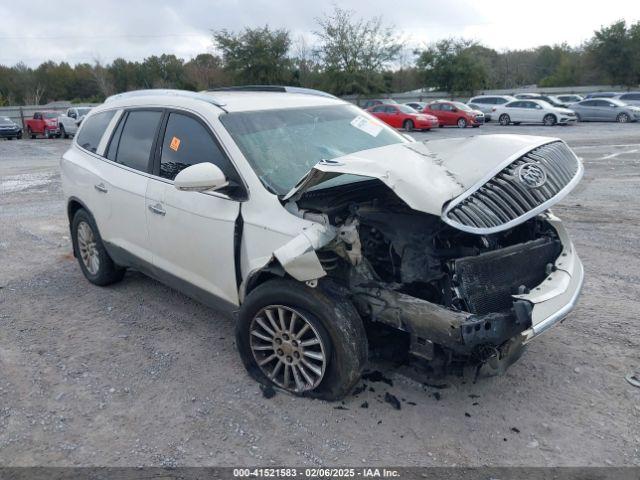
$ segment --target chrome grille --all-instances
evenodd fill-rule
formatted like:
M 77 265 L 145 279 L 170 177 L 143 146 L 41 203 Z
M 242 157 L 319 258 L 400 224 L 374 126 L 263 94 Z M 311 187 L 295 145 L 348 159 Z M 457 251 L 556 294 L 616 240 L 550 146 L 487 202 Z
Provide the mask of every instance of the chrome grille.
M 506 229 L 539 213 L 561 199 L 578 181 L 582 173 L 582 166 L 575 155 L 564 142 L 556 141 L 536 148 L 515 160 L 475 190 L 456 199 L 446 208 L 443 218 L 446 222 L 459 229 L 475 233 L 491 233 Z M 534 164 L 542 168 L 546 174 L 546 181 L 540 186 L 532 187 L 523 182 L 519 177 L 520 167 L 526 164 Z

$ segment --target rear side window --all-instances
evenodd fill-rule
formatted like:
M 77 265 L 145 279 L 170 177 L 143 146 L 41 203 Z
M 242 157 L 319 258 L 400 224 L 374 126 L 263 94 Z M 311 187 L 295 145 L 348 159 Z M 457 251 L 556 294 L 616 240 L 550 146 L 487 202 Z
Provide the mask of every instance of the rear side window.
M 385 107 L 383 106 L 377 106 L 372 109 L 373 114 L 374 113 L 384 113 L 385 109 Z
M 630 94 L 625 94 L 619 97 L 621 101 L 622 100 L 640 100 L 640 93 L 628 93 Z
M 213 163 L 220 168 L 229 180 L 239 183 L 239 178 L 230 162 L 206 127 L 194 118 L 178 113 L 170 113 L 167 123 L 161 150 L 160 167 L 159 175 L 172 181 L 180 171 L 192 165 L 207 162 Z
M 77 144 L 81 147 L 91 152 L 95 153 L 102 137 L 109 123 L 115 114 L 115 110 L 98 113 L 87 118 L 82 122 L 82 126 L 77 136 Z
M 122 122 L 112 140 L 112 144 L 109 148 L 108 157 L 121 164 L 137 170 L 147 172 L 148 169 L 151 151 L 157 131 L 158 125 L 162 115 L 162 111 L 152 111 L 136 110 L 129 112 L 124 122 Z M 121 135 L 117 135 L 121 130 Z

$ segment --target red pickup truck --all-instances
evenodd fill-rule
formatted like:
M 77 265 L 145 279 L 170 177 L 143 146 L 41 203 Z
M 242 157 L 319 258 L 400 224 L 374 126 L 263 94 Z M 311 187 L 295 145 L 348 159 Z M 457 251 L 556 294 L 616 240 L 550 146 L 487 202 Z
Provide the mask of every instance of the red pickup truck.
M 41 135 L 47 138 L 60 137 L 60 131 L 58 119 L 60 113 L 52 111 L 42 111 L 40 112 L 35 112 L 32 119 L 27 119 L 25 122 L 25 127 L 27 134 L 33 139 L 35 139 L 37 135 Z

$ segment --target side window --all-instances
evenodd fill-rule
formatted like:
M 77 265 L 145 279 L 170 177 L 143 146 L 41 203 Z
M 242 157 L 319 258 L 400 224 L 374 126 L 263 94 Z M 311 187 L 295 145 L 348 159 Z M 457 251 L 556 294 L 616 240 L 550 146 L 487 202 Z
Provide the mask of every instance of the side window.
M 440 109 L 443 111 L 450 111 L 452 110 L 452 106 L 449 104 L 440 104 Z
M 207 162 L 212 163 L 219 167 L 230 181 L 240 184 L 239 178 L 234 168 L 209 131 L 203 124 L 191 117 L 177 113 L 170 113 L 163 140 L 161 151 L 159 176 L 172 181 L 180 171 L 192 165 Z
M 518 101 L 514 101 L 506 105 L 506 108 L 521 108 L 521 106 L 522 102 Z
M 601 107 L 606 107 L 610 105 L 609 102 L 608 102 L 604 100 L 594 100 L 592 106 Z
M 34 119 L 42 119 L 42 115 L 39 113 L 34 113 L 33 118 Z
M 432 110 L 437 111 L 441 110 L 440 105 L 435 103 L 428 106 Z
M 117 141 L 117 151 L 115 154 L 115 161 L 121 164 L 147 173 L 148 169 L 151 150 L 156 135 L 158 124 L 162 115 L 161 111 L 153 111 L 135 110 L 129 112 L 123 123 L 121 137 L 114 136 L 112 143 Z M 111 144 L 109 150 L 109 155 L 112 155 Z
M 374 113 L 383 113 L 385 111 L 385 107 L 380 105 L 377 106 L 372 109 L 373 114 Z
M 390 106 L 386 106 L 385 108 L 385 112 L 390 114 L 394 114 L 398 113 L 398 111 L 396 107 Z
M 77 144 L 81 147 L 91 152 L 95 153 L 102 137 L 109 123 L 115 114 L 115 110 L 98 113 L 90 116 L 84 120 L 77 136 Z
M 592 100 L 586 100 L 588 101 L 583 101 L 579 103 L 580 106 L 584 106 L 588 107 L 595 106 L 595 102 Z

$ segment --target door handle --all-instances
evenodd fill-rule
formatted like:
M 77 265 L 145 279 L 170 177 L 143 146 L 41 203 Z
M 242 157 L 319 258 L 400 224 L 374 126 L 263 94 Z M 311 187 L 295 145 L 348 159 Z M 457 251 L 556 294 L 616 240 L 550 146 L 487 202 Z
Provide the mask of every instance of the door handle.
M 109 190 L 105 187 L 104 183 L 101 183 L 93 186 L 98 191 L 102 193 L 107 193 L 108 191 Z
M 167 213 L 166 212 L 160 203 L 158 203 L 154 205 L 149 205 L 148 208 L 150 211 L 156 214 L 163 216 Z

